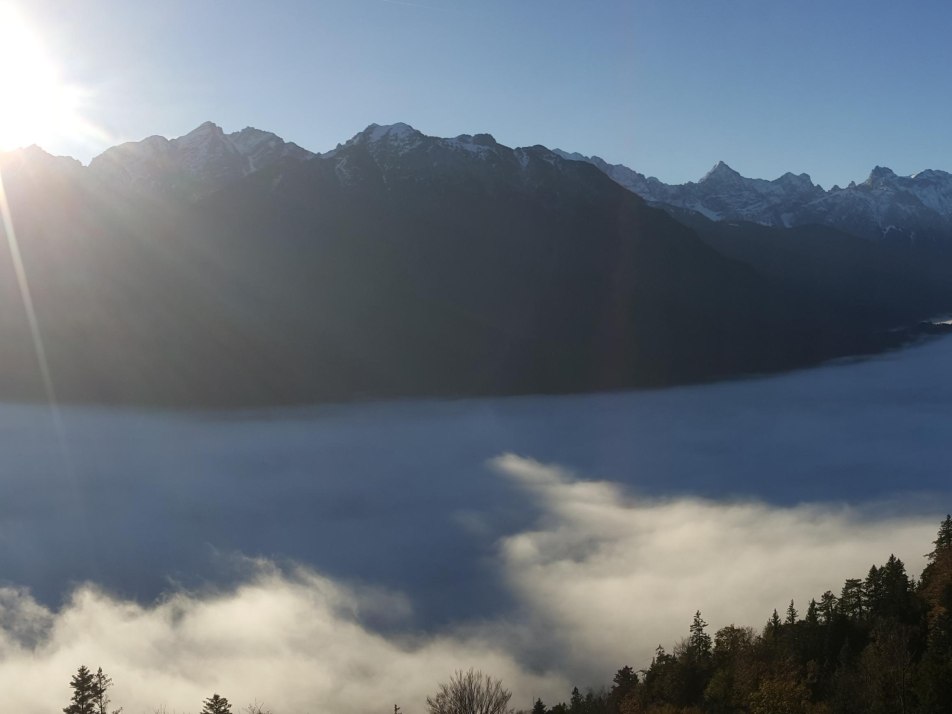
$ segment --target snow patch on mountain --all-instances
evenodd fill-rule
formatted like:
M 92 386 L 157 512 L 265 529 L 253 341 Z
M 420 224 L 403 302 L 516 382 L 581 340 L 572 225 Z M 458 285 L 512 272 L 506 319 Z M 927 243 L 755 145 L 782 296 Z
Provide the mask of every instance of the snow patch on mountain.
M 594 166 L 617 183 L 645 199 L 649 204 L 672 210 L 690 210 L 716 221 L 745 221 L 785 228 L 819 223 L 865 237 L 911 240 L 952 240 L 952 174 L 932 169 L 901 177 L 887 167 L 876 166 L 864 181 L 824 190 L 806 174 L 786 173 L 774 180 L 747 178 L 721 160 L 698 181 L 672 186 L 620 164 L 611 164 L 601 158 L 537 146 L 513 149 L 500 144 L 489 134 L 463 134 L 450 138 L 429 137 L 406 123 L 372 124 L 329 153 L 315 154 L 272 133 L 250 127 L 228 134 L 212 122 L 206 122 L 187 134 L 171 140 L 158 136 L 113 147 L 90 162 L 90 173 L 114 185 L 193 198 L 204 196 L 233 181 L 286 160 L 310 160 L 318 157 L 336 162 L 334 170 L 344 185 L 367 168 L 350 153 L 351 148 L 366 150 L 385 184 L 392 172 L 410 172 L 420 181 L 426 176 L 439 181 L 480 174 L 476 161 L 511 166 L 514 181 L 540 181 L 547 171 L 567 169 L 564 162 L 584 162 Z
M 819 223 L 869 238 L 952 240 L 952 175 L 942 171 L 926 170 L 910 176 L 899 176 L 889 168 L 876 166 L 862 183 L 851 182 L 845 189 L 835 186 L 827 191 L 812 182 L 809 175 L 788 173 L 772 181 L 745 177 L 723 162 L 719 162 L 697 182 L 669 185 L 643 175 L 621 164 L 609 164 L 599 157 L 555 150 L 565 159 L 590 163 L 618 183 L 656 206 L 691 210 L 715 221 L 740 220 L 771 226 L 789 227 Z
M 144 190 L 153 190 L 193 198 L 208 194 L 235 180 L 287 158 L 301 160 L 312 158 L 314 154 L 271 133 L 249 127 L 227 135 L 216 123 L 208 121 L 183 136 L 170 140 L 160 136 L 153 136 L 137 142 L 128 142 L 109 149 L 91 161 L 89 167 L 92 173 L 106 181 Z

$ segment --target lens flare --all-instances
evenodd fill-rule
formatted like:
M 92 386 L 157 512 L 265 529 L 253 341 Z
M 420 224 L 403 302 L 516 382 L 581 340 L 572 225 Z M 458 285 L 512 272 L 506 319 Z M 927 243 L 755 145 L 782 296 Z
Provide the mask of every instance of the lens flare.
M 79 138 L 90 133 L 91 127 L 83 118 L 80 109 L 86 94 L 82 89 L 65 81 L 61 76 L 59 69 L 38 35 L 22 14 L 9 4 L 0 4 L 0 150 L 8 150 L 32 144 L 51 144 L 62 138 Z

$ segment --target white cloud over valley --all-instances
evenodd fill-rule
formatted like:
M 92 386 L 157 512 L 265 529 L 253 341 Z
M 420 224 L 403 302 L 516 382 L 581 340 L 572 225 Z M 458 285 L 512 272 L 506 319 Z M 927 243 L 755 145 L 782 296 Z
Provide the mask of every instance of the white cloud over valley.
M 114 702 L 130 714 L 165 708 L 169 712 L 197 712 L 203 699 L 217 690 L 239 708 L 257 699 L 278 714 L 387 711 L 396 703 L 408 714 L 422 710 L 426 696 L 456 669 L 474 666 L 501 678 L 514 693 L 513 705 L 527 708 L 538 695 L 550 703 L 567 698 L 571 687 L 607 683 L 620 665 L 646 666 L 659 642 L 669 647 L 684 634 L 697 608 L 714 629 L 732 622 L 760 627 L 774 607 L 782 610 L 792 597 L 803 612 L 809 598 L 829 589 L 837 591 L 846 577 L 862 577 L 870 565 L 897 553 L 917 575 L 942 514 L 890 515 L 842 506 L 773 507 L 757 502 L 720 502 L 692 498 L 640 499 L 611 482 L 584 480 L 559 467 L 507 453 L 490 461 L 491 469 L 523 490 L 541 515 L 518 532 L 498 540 L 491 566 L 511 593 L 514 607 L 486 619 L 427 633 L 415 632 L 410 624 L 414 604 L 406 594 L 337 581 L 304 567 L 282 570 L 263 560 L 252 561 L 251 576 L 240 586 L 215 592 L 173 592 L 151 605 L 138 604 L 85 585 L 55 612 L 34 600 L 26 590 L 0 589 L 0 690 L 5 708 L 25 714 L 60 710 L 68 700 L 67 680 L 80 663 L 101 667 L 115 679 Z M 465 529 L 480 514 L 474 513 L 458 526 Z

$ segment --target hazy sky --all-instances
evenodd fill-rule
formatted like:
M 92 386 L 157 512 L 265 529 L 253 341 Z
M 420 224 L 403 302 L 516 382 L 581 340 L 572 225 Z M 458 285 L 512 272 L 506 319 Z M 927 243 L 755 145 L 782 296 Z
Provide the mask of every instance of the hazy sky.
M 404 121 L 434 135 L 488 132 L 507 145 L 541 144 L 601 156 L 673 183 L 696 179 L 721 159 L 747 175 L 773 178 L 788 170 L 808 173 L 824 185 L 863 179 L 876 163 L 906 174 L 928 167 L 952 170 L 952 93 L 950 88 L 952 5 L 945 0 L 918 0 L 914 4 L 869 0 L 597 0 L 482 0 L 288 0 L 284 2 L 189 0 L 155 2 L 30 0 L 0 0 L 18 4 L 50 48 L 66 79 L 88 91 L 84 114 L 114 139 L 138 139 L 150 134 L 179 135 L 210 118 L 230 131 L 250 125 L 268 129 L 313 150 L 327 150 L 371 123 Z M 89 159 L 97 147 L 61 141 L 48 149 Z

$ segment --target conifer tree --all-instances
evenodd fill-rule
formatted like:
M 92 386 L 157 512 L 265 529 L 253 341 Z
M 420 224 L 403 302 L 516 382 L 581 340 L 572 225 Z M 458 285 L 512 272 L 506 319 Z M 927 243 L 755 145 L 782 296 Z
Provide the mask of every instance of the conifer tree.
M 798 617 L 798 613 L 794 605 L 794 600 L 791 600 L 786 612 L 785 624 L 790 625 L 795 625 Z
M 570 699 L 570 710 L 571 714 L 580 714 L 583 706 L 583 699 L 577 686 L 573 688 Z
M 811 598 L 806 615 L 805 620 L 807 624 L 812 625 L 817 625 L 819 622 L 817 611 L 817 604 L 815 600 Z
M 619 711 L 622 703 L 637 687 L 639 682 L 638 676 L 632 668 L 626 665 L 617 671 L 613 678 L 612 687 L 609 694 L 610 707 L 611 711 Z
M 214 695 L 203 702 L 203 708 L 200 714 L 232 714 L 231 706 L 227 699 L 215 693 Z
M 76 674 L 70 679 L 70 686 L 73 691 L 70 704 L 63 709 L 64 714 L 97 714 L 96 706 L 97 702 L 96 677 L 85 665 L 81 665 Z
M 862 580 L 855 578 L 851 578 L 846 580 L 842 589 L 839 601 L 839 608 L 841 613 L 851 620 L 859 620 L 863 618 L 864 614 L 864 609 L 865 597 Z
M 631 667 L 626 665 L 617 671 L 613 678 L 612 692 L 625 692 L 629 690 L 638 683 L 638 676 Z
M 100 666 L 94 676 L 94 697 L 96 714 L 120 714 L 122 708 L 110 712 L 108 708 L 111 702 L 108 691 L 113 685 L 112 678 L 105 674 Z
M 690 627 L 689 646 L 695 657 L 700 658 L 706 658 L 710 657 L 712 650 L 712 638 L 705 630 L 707 623 L 702 619 L 699 611 L 697 610 Z
M 824 592 L 817 606 L 817 610 L 822 624 L 828 625 L 832 624 L 837 611 L 837 597 L 829 590 Z
M 940 525 L 936 540 L 932 542 L 935 547 L 933 551 L 926 556 L 932 564 L 941 552 L 952 550 L 952 515 L 947 515 Z

